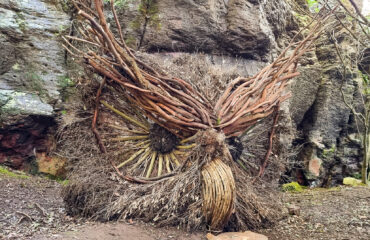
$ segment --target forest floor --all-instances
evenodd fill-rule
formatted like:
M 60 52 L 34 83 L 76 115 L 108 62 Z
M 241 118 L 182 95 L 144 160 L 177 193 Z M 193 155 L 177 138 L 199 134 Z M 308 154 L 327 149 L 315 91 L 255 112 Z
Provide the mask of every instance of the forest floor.
M 29 176 L 18 173 L 0 171 L 0 239 L 23 239 L 46 240 L 52 239 L 69 240 L 78 239 L 95 240 L 133 240 L 205 240 L 205 233 L 187 233 L 175 228 L 156 228 L 150 225 L 132 221 L 124 222 L 102 223 L 91 222 L 66 216 L 60 193 L 63 183 L 40 177 Z M 305 239 L 310 240 L 323 239 L 327 240 L 332 239 L 339 240 L 352 239 L 361 240 L 370 239 L 370 188 L 362 187 L 335 187 L 337 188 L 306 190 L 300 193 L 283 193 L 284 204 L 288 207 L 294 205 L 300 208 L 300 214 L 291 216 L 285 212 L 281 213 L 283 217 L 275 226 L 257 231 L 267 236 L 272 240 L 284 239 L 288 240 Z

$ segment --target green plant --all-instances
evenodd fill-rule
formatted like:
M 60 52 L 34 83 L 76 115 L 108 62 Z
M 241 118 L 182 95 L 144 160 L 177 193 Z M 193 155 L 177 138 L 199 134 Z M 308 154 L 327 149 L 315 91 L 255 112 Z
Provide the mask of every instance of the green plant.
M 72 79 L 67 76 L 60 76 L 58 80 L 58 87 L 62 97 L 63 101 L 66 101 L 70 95 L 74 93 L 74 89 L 75 83 Z
M 304 186 L 302 186 L 297 182 L 290 182 L 292 183 L 287 183 L 282 185 L 282 190 L 285 192 L 302 192 L 304 190 Z
M 337 40 L 335 31 L 333 31 L 332 36 L 333 42 L 335 46 L 336 53 L 340 62 L 342 79 L 342 84 L 339 86 L 343 101 L 350 110 L 354 117 L 355 123 L 359 132 L 362 136 L 361 147 L 363 151 L 362 162 L 361 177 L 362 183 L 366 185 L 370 180 L 370 176 L 369 172 L 370 166 L 370 113 L 369 76 L 368 67 L 362 65 L 363 57 L 358 48 L 354 58 L 348 54 L 344 54 L 345 52 L 343 48 L 339 44 L 338 40 Z M 354 19 L 353 23 L 355 27 L 351 30 L 337 17 L 338 21 L 349 34 L 353 46 L 361 46 L 362 49 L 366 49 L 369 45 L 370 35 L 368 30 L 369 23 L 366 17 L 362 15 L 358 7 L 354 1 L 349 1 L 349 6 L 353 6 L 354 12 L 350 10 L 339 0 L 337 0 L 347 15 Z M 348 70 L 348 66 L 357 66 L 361 70 L 360 75 L 363 80 L 359 82 L 362 86 L 362 91 L 359 91 L 362 100 L 361 103 L 363 110 L 358 110 L 358 108 L 346 98 L 343 88 L 344 84 L 347 80 L 349 74 L 351 70 Z M 363 130 L 359 130 L 359 126 L 362 126 Z
M 331 156 L 335 153 L 336 147 L 334 143 L 331 148 L 327 149 L 323 149 L 322 156 L 326 158 Z
M 59 76 L 58 87 L 65 89 L 64 88 L 72 87 L 75 86 L 75 82 L 70 78 L 67 76 L 61 76 L 60 78 Z
M 142 45 L 148 27 L 151 27 L 157 30 L 160 30 L 161 26 L 159 15 L 159 12 L 156 0 L 141 0 L 141 2 L 138 9 L 139 14 L 136 18 L 132 23 L 132 27 L 135 29 L 141 29 L 140 39 L 138 47 L 139 50 Z
M 355 173 L 351 176 L 356 179 L 361 179 L 362 177 L 361 173 Z
M 27 73 L 26 74 L 27 84 L 29 88 L 36 92 L 41 96 L 43 96 L 45 93 L 45 91 L 43 87 L 43 80 L 37 73 L 33 72 L 29 72 Z
M 306 0 L 307 3 L 310 9 L 312 9 L 316 12 L 319 12 L 319 4 L 317 0 Z
M 369 74 L 365 73 L 361 71 L 359 71 L 359 73 L 362 79 L 363 83 L 363 93 L 365 96 L 370 94 L 370 81 Z
M 0 175 L 4 175 L 10 177 L 22 179 L 27 179 L 30 177 L 24 174 L 18 173 L 20 174 L 12 172 L 5 168 L 1 166 L 0 167 Z

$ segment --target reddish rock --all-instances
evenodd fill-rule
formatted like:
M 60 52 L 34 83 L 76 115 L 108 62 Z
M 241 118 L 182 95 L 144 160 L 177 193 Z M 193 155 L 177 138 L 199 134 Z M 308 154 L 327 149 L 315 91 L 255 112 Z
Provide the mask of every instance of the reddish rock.
M 27 144 L 14 148 L 13 147 L 14 152 L 18 153 L 22 155 L 27 156 L 34 155 L 33 152 L 34 147 L 33 144 Z
M 7 159 L 5 153 L 1 153 L 0 151 L 0 164 L 3 164 L 6 160 Z
M 309 161 L 309 170 L 314 176 L 318 177 L 320 175 L 320 171 L 322 162 L 321 159 L 317 158 L 314 158 Z
M 12 148 L 16 145 L 17 141 L 20 136 L 20 134 L 16 133 L 13 134 L 5 135 L 5 138 L 4 136 L 1 142 L 1 146 L 5 148 Z
M 21 168 L 23 164 L 26 159 L 21 157 L 22 156 L 9 156 L 7 160 L 9 165 L 10 165 L 14 168 L 17 169 Z
M 60 158 L 55 156 L 53 157 L 47 156 L 46 153 L 38 153 L 37 155 L 37 159 L 39 170 L 39 172 L 45 173 L 60 177 L 65 177 L 66 173 L 65 164 L 66 166 L 66 159 Z
M 49 152 L 52 148 L 54 139 L 49 137 L 49 132 L 48 128 L 54 124 L 51 118 L 33 117 L 24 118 L 19 124 L 11 125 L 0 128 L 0 163 L 6 163 L 8 166 L 19 169 L 24 169 L 30 164 L 30 160 L 35 157 L 35 152 Z

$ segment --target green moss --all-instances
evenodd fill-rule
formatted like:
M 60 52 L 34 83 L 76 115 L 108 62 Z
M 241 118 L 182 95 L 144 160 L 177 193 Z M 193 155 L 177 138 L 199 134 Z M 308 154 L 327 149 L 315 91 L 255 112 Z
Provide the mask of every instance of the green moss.
M 55 2 L 58 3 L 58 1 L 61 7 L 64 12 L 69 14 L 74 8 L 74 7 L 71 0 L 59 0 Z
M 298 20 L 299 25 L 303 26 L 307 26 L 310 22 L 311 21 L 310 17 L 306 15 L 302 15 L 296 12 L 293 12 L 294 17 Z
M 283 184 L 282 186 L 282 190 L 285 192 L 301 192 L 303 191 L 305 187 L 300 185 L 298 182 L 290 182 L 292 183 Z
M 159 11 L 156 0 L 141 0 L 138 10 L 139 13 L 135 19 L 131 24 L 131 27 L 135 30 L 141 30 L 139 45 L 138 44 L 138 49 L 142 46 L 145 36 L 146 32 L 149 27 L 153 28 L 158 31 L 160 30 L 161 26 L 159 14 Z
M 41 174 L 44 176 L 48 179 L 53 180 L 64 186 L 67 186 L 69 184 L 69 180 L 62 177 L 55 176 L 50 174 Z
M 38 93 L 39 96 L 43 96 L 47 93 L 46 92 L 43 86 L 44 85 L 44 81 L 43 80 L 36 72 L 32 71 L 28 72 L 25 75 L 27 82 L 27 89 L 30 89 Z
M 135 48 L 136 46 L 136 42 L 137 42 L 136 38 L 131 35 L 127 35 L 126 39 L 125 40 L 125 41 L 127 45 L 128 46 L 132 48 Z
M 75 82 L 70 78 L 67 76 L 61 76 L 60 78 L 59 76 L 58 83 L 58 87 L 63 88 L 71 87 L 75 86 Z
M 30 177 L 24 174 L 20 174 L 12 172 L 5 168 L 1 166 L 0 167 L 0 175 L 2 175 L 15 178 L 23 179 L 27 179 Z
M 143 24 L 147 21 L 147 25 L 154 28 L 158 30 L 160 30 L 161 27 L 159 15 L 159 11 L 156 0 L 142 0 L 139 6 L 138 10 L 139 14 L 133 22 L 132 25 L 134 29 L 140 29 Z
M 328 158 L 326 157 L 331 157 L 335 152 L 336 151 L 336 147 L 334 143 L 331 148 L 327 149 L 324 149 L 322 153 L 323 157 Z
M 69 180 L 67 179 L 63 180 L 57 180 L 57 182 L 64 186 L 67 186 L 69 184 Z
M 75 86 L 75 82 L 70 78 L 67 76 L 60 76 L 58 80 L 58 85 L 59 91 L 64 102 L 68 100 L 69 97 L 75 93 L 75 88 L 72 88 Z
M 24 14 L 23 16 L 22 12 L 18 12 L 17 11 L 15 20 L 18 25 L 20 30 L 23 32 L 26 30 L 26 24 Z
M 349 177 L 347 177 L 343 179 L 343 184 L 349 186 L 354 186 L 352 187 L 359 186 L 366 186 L 366 184 L 363 184 L 361 180 L 355 178 Z

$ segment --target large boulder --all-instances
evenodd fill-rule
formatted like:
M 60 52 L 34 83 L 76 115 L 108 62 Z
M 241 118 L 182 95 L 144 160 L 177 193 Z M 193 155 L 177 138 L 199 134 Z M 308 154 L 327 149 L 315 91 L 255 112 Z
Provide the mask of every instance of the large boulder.
M 150 5 L 144 6 L 138 1 L 131 1 L 120 9 L 120 18 L 125 31 L 126 41 L 135 48 L 151 52 L 203 52 L 211 54 L 238 56 L 249 59 L 264 60 L 271 59 L 271 52 L 276 49 L 278 39 L 289 29 L 296 28 L 290 12 L 290 7 L 283 1 L 275 1 L 215 0 L 202 0 L 198 1 L 186 0 L 171 1 L 171 0 L 157 1 L 152 0 Z M 146 13 L 147 19 L 142 15 Z

